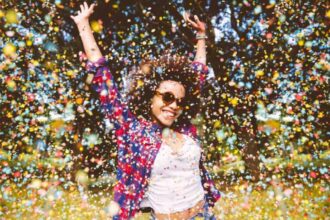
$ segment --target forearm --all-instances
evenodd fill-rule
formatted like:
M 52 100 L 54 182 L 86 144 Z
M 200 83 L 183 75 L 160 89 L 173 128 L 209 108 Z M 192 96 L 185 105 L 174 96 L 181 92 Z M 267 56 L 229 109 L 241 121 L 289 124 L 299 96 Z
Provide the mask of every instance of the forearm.
M 85 21 L 78 24 L 77 25 L 81 39 L 82 39 L 83 46 L 88 59 L 90 61 L 94 62 L 98 60 L 102 57 L 102 54 L 97 44 L 92 31 L 88 20 Z
M 206 44 L 205 39 L 197 39 L 196 49 L 196 53 L 194 61 L 200 62 L 201 63 L 206 64 Z

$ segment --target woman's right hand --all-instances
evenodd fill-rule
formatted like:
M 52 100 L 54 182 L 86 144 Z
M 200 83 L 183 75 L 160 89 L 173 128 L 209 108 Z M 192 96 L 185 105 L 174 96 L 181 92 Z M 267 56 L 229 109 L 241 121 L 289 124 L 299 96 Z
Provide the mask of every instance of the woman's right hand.
M 90 16 L 94 11 L 93 10 L 95 6 L 95 3 L 93 3 L 89 8 L 88 5 L 85 1 L 84 4 L 81 4 L 80 7 L 81 10 L 79 11 L 78 9 L 78 14 L 75 16 L 72 15 L 70 16 L 78 26 L 79 22 L 80 23 L 88 21 L 88 20 Z
M 190 13 L 188 12 L 184 12 L 183 16 L 184 20 L 188 23 L 187 24 L 192 26 L 197 32 L 198 33 L 200 33 L 205 34 L 206 30 L 206 24 L 204 22 L 200 21 L 197 15 L 194 15 L 193 18 L 195 20 L 190 19 Z

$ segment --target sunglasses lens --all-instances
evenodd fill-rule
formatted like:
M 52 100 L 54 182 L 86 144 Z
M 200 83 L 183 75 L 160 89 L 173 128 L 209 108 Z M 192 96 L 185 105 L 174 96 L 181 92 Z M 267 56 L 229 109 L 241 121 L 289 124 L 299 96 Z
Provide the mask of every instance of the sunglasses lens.
M 163 100 L 166 104 L 170 104 L 174 102 L 175 100 L 175 96 L 173 94 L 169 92 L 165 92 L 163 95 Z
M 176 99 L 173 93 L 169 92 L 162 93 L 158 92 L 155 93 L 162 96 L 162 101 L 167 105 L 169 105 L 176 101 L 176 104 L 181 107 L 185 107 L 186 106 L 186 102 L 185 99 Z

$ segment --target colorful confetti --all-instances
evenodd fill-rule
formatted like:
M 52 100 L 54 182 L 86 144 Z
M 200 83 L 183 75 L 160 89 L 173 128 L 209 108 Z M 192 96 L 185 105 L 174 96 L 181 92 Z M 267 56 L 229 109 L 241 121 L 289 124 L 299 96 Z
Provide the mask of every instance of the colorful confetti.
M 202 97 L 202 113 L 192 120 L 200 132 L 209 170 L 223 195 L 213 210 L 218 219 L 328 219 L 329 207 L 329 99 L 329 72 L 330 68 L 329 41 L 330 10 L 327 1 L 197 1 L 120 1 L 98 0 L 90 22 L 99 46 L 109 60 L 109 65 L 117 82 L 124 95 L 129 84 L 130 72 L 146 57 L 157 57 L 169 51 L 192 58 L 194 54 L 195 35 L 183 20 L 181 14 L 186 9 L 197 15 L 208 24 L 207 60 L 210 71 Z M 90 88 L 91 77 L 85 69 L 86 59 L 77 28 L 70 16 L 76 13 L 83 1 L 62 0 L 20 1 L 6 0 L 0 7 L 0 159 L 0 219 L 23 219 L 30 218 L 51 219 L 60 217 L 66 219 L 106 219 L 117 214 L 120 208 L 112 200 L 112 188 L 115 183 L 117 153 L 114 141 L 114 124 L 103 120 L 97 95 Z M 136 219 L 147 219 L 146 214 L 140 214 Z M 141 79 L 136 86 L 144 86 Z

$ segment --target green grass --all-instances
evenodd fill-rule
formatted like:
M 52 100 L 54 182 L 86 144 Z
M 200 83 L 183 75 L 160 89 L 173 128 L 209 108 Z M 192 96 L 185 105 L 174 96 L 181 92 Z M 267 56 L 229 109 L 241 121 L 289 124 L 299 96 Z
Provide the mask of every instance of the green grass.
M 224 195 L 217 203 L 213 210 L 218 219 L 299 219 L 328 219 L 329 207 L 329 185 L 323 180 L 317 182 L 310 187 L 302 184 L 290 184 L 279 182 L 273 180 L 268 185 L 263 187 L 248 183 L 241 183 L 235 186 L 231 186 L 221 190 Z M 34 189 L 30 188 L 18 189 L 14 183 L 3 188 L 0 200 L 0 209 L 1 213 L 0 218 L 5 219 L 90 219 L 110 219 L 107 208 L 111 200 L 110 193 L 102 192 L 96 192 L 80 193 L 75 186 L 65 190 L 61 187 L 48 182 L 40 185 Z M 143 214 L 135 218 L 140 220 L 149 218 L 149 214 Z
M 292 184 L 288 185 L 277 181 L 273 181 L 270 185 L 264 189 L 261 187 L 253 187 L 249 184 L 243 184 L 230 188 L 224 192 L 227 194 L 221 199 L 215 208 L 215 212 L 219 217 L 219 219 L 328 219 L 329 207 L 329 186 L 324 183 L 325 182 L 315 184 L 310 187 L 305 186 L 302 184 Z

